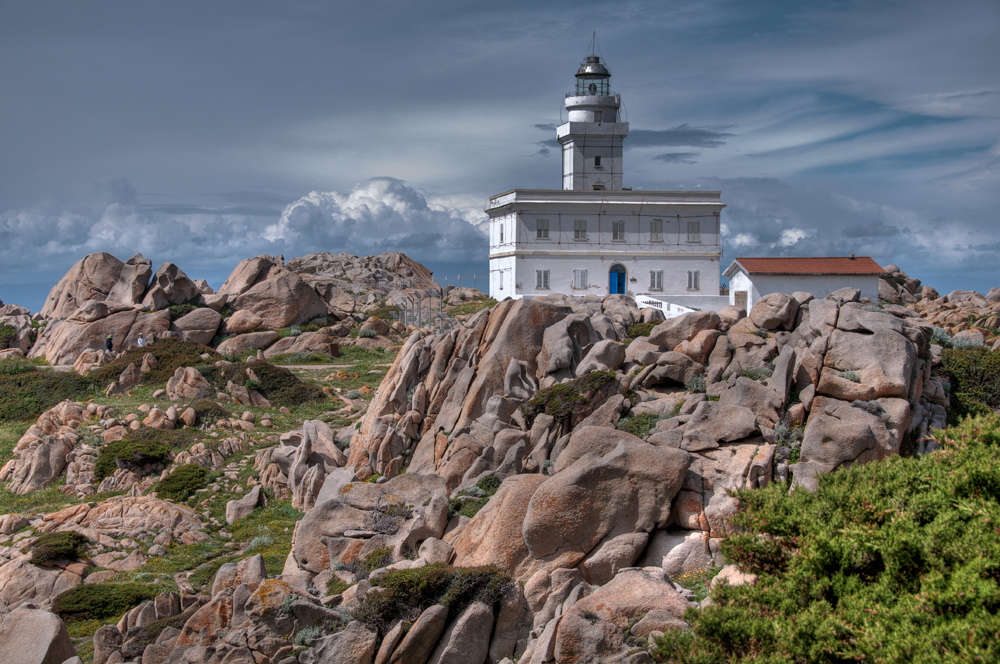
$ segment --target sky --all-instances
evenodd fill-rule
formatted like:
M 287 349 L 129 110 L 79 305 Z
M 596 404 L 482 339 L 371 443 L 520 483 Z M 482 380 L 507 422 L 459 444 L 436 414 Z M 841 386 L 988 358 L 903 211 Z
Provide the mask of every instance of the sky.
M 399 250 L 429 266 L 439 277 L 488 272 L 484 206 L 489 196 L 515 188 L 559 188 L 561 169 L 554 128 L 566 117 L 562 102 L 594 33 L 631 127 L 624 158 L 624 185 L 646 190 L 719 189 L 723 200 L 724 267 L 736 256 L 870 255 L 883 265 L 892 263 L 943 293 L 955 289 L 986 290 L 1000 280 L 1000 1 L 941 0 L 796 2 L 705 0 L 598 2 L 478 2 L 158 1 L 0 1 L 0 300 L 39 309 L 49 288 L 80 258 L 93 251 L 175 262 L 190 276 L 218 286 L 241 259 L 264 253 L 290 258 L 317 251 L 365 254 Z

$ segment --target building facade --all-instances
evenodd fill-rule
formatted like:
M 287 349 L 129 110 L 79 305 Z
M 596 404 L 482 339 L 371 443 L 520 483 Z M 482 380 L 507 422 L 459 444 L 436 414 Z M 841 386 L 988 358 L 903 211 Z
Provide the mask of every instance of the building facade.
M 776 292 L 781 293 L 807 292 L 818 298 L 823 298 L 842 288 L 848 287 L 860 290 L 860 296 L 878 300 L 879 279 L 885 270 L 869 257 L 851 255 L 846 257 L 737 257 L 727 268 L 724 275 L 730 278 L 729 304 L 743 308 L 748 314 L 755 301 L 765 295 Z
M 553 293 L 580 295 L 631 294 L 693 308 L 720 308 L 729 302 L 719 294 L 721 253 L 720 216 L 723 206 L 719 192 L 689 191 L 633 191 L 623 186 L 622 147 L 629 125 L 620 121 L 621 96 L 610 90 L 610 72 L 598 56 L 590 54 L 577 71 L 575 91 L 566 94 L 567 122 L 557 128 L 557 137 L 562 147 L 562 190 L 513 190 L 491 197 L 485 209 L 490 219 L 490 294 L 497 299 L 531 297 Z

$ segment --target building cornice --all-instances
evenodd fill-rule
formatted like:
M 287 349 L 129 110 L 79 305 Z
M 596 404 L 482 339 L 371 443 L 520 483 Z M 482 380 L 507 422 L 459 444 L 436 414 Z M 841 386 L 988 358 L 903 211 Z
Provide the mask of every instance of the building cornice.
M 488 256 L 491 260 L 500 258 L 526 256 L 554 256 L 591 257 L 606 257 L 621 258 L 625 257 L 644 258 L 718 258 L 722 255 L 721 251 L 711 252 L 693 252 L 637 251 L 609 250 L 605 251 L 584 251 L 562 250 L 515 250 L 492 253 Z

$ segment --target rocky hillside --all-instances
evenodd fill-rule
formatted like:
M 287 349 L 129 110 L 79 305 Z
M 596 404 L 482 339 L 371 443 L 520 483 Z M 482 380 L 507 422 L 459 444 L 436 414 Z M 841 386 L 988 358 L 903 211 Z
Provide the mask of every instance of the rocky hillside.
M 29 644 L 41 661 L 143 662 L 363 663 L 650 662 L 675 634 L 691 634 L 692 608 L 707 607 L 717 592 L 755 582 L 750 555 L 730 559 L 741 532 L 762 526 L 743 517 L 740 495 L 825 495 L 828 477 L 889 458 L 933 453 L 953 408 L 993 408 L 996 327 L 989 321 L 1000 293 L 935 296 L 897 271 L 889 274 L 914 302 L 864 301 L 850 288 L 819 300 L 806 293 L 766 295 L 750 311 L 695 312 L 668 321 L 624 296 L 508 300 L 463 314 L 464 321 L 417 328 L 333 305 L 347 279 L 387 298 L 431 276 L 399 255 L 364 259 L 318 254 L 289 261 L 264 256 L 242 261 L 217 294 L 206 292 L 172 266 L 160 268 L 150 286 L 119 288 L 142 264 L 87 256 L 45 306 L 65 319 L 8 313 L 45 327 L 27 353 L 37 363 L 76 364 L 62 375 L 16 356 L 0 361 L 0 483 L 0 634 L 43 633 Z M 131 344 L 140 331 L 157 341 L 141 349 Z M 116 350 L 101 351 L 107 333 Z

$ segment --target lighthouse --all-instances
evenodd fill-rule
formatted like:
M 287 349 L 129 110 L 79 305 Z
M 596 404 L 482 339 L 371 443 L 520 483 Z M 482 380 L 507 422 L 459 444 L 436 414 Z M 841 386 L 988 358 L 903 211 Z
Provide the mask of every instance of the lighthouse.
M 610 89 L 611 73 L 601 57 L 590 53 L 581 64 L 577 72 L 575 89 L 566 94 L 565 107 L 568 113 L 568 120 L 557 128 L 557 138 L 562 146 L 562 189 L 567 190 L 603 190 L 618 191 L 622 189 L 622 164 L 623 142 L 628 133 L 628 123 L 620 121 L 621 96 Z

